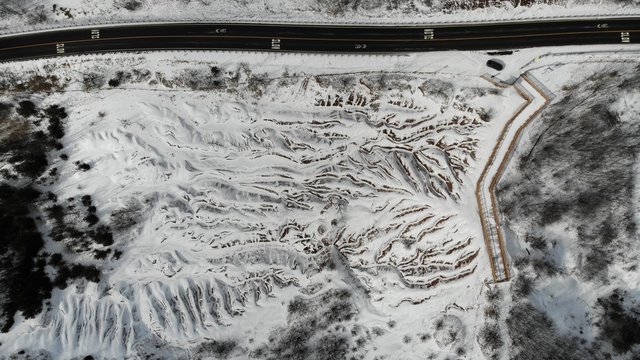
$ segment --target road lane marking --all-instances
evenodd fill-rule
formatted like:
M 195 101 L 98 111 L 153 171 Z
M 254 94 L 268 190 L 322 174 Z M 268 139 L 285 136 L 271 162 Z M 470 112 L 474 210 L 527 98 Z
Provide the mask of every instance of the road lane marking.
M 427 40 L 433 40 L 434 38 L 434 29 L 424 29 L 424 39 Z
M 562 33 L 550 33 L 496 36 L 480 37 L 456 38 L 441 38 L 431 40 L 440 42 L 453 41 L 486 40 L 492 40 L 514 38 L 542 37 L 551 36 L 576 35 L 601 34 L 604 33 L 616 33 L 620 30 L 606 30 L 604 31 L 570 32 Z M 258 36 L 227 36 L 205 35 L 162 35 L 158 36 L 138 36 L 101 39 L 96 39 L 101 41 L 116 40 L 145 39 L 182 38 L 188 39 L 207 38 L 247 39 L 265 39 L 270 37 Z M 331 40 L 332 41 L 352 41 L 385 42 L 415 42 L 420 41 L 415 39 L 339 39 L 317 38 L 295 38 L 287 37 L 273 40 L 279 40 L 283 39 L 292 40 L 323 41 Z M 39 44 L 24 45 L 5 48 L 0 49 L 0 51 L 50 45 L 57 43 L 43 43 Z M 70 40 L 65 43 L 81 43 L 89 40 Z M 625 32 L 630 34 L 640 32 L 640 30 L 629 30 Z
M 628 32 L 621 32 L 621 39 L 622 43 L 630 43 L 630 33 Z

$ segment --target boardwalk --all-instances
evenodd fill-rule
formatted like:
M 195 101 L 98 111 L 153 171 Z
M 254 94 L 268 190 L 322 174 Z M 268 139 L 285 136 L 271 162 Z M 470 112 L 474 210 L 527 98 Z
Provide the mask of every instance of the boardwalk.
M 501 217 L 497 200 L 495 193 L 495 189 L 511 158 L 515 149 L 518 145 L 523 132 L 529 123 L 539 115 L 552 99 L 553 95 L 547 90 L 534 78 L 530 75 L 524 74 L 512 85 L 518 93 L 525 101 L 505 124 L 501 132 L 497 142 L 478 180 L 476 188 L 476 195 L 485 243 L 490 260 L 492 275 L 495 282 L 501 282 L 510 280 L 510 275 L 505 245 L 504 233 L 501 227 Z M 507 87 L 507 85 L 493 82 L 496 86 Z

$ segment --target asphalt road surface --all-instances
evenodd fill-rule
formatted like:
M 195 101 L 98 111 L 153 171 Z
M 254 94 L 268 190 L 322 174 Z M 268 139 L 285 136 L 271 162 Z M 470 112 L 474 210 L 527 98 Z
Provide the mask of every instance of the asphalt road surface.
M 75 54 L 98 53 L 121 51 L 171 50 L 179 49 L 284 51 L 291 52 L 378 53 L 413 52 L 458 50 L 503 50 L 532 47 L 547 46 L 638 43 L 640 38 L 640 18 L 618 18 L 614 19 L 551 21 L 511 23 L 491 23 L 456 25 L 373 26 L 250 24 L 178 23 L 98 26 L 27 33 L 0 37 L 0 61 L 8 61 Z

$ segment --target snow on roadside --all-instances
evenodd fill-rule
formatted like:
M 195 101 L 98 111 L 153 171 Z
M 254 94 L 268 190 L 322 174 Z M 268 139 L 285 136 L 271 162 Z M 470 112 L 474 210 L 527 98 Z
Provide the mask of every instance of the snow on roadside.
M 153 1 L 124 0 L 106 1 L 66 0 L 41 0 L 23 3 L 15 2 L 4 5 L 13 11 L 4 13 L 0 21 L 0 33 L 11 33 L 59 27 L 115 23 L 183 21 L 200 22 L 281 22 L 312 23 L 383 23 L 390 24 L 407 23 L 450 23 L 492 21 L 502 21 L 543 18 L 625 16 L 640 14 L 637 3 L 627 4 L 623 2 L 597 0 L 585 1 L 567 1 L 561 4 L 534 4 L 530 6 L 514 6 L 507 2 L 495 6 L 470 10 L 452 10 L 448 2 L 434 2 L 429 5 L 413 2 L 390 5 L 383 1 L 357 6 L 356 11 L 351 3 L 313 0 L 299 0 L 291 1 L 273 0 L 258 2 L 214 0 L 205 2 L 173 0 Z

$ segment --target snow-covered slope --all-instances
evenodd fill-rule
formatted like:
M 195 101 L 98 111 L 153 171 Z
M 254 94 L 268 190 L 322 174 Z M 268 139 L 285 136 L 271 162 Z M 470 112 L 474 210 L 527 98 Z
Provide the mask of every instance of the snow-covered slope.
M 68 26 L 128 22 L 163 21 L 259 22 L 270 21 L 274 22 L 371 23 L 439 23 L 471 21 L 486 21 L 587 16 L 585 17 L 639 15 L 638 0 L 620 1 L 603 0 L 523 1 L 490 1 L 445 0 L 431 1 L 424 0 L 406 1 L 374 0 L 363 1 L 355 0 L 331 1 L 327 0 L 273 0 L 257 1 L 235 0 L 111 0 L 104 1 L 85 0 L 6 0 L 0 4 L 0 33 L 7 33 Z
M 438 74 L 392 70 L 405 60 L 389 64 L 387 56 L 367 60 L 388 69 L 375 72 L 370 64 L 354 64 L 351 57 L 326 57 L 332 68 L 320 72 L 307 64 L 305 73 L 294 71 L 307 57 L 285 56 L 277 68 L 270 64 L 204 61 L 196 54 L 192 62 L 159 60 L 165 55 L 154 55 L 82 58 L 38 62 L 28 71 L 58 75 L 63 92 L 30 97 L 39 109 L 54 103 L 65 106 L 67 113 L 62 148 L 49 154 L 51 168 L 57 168 L 57 175 L 39 185 L 40 190 L 55 193 L 58 203 L 69 204 L 89 193 L 99 221 L 113 231 L 118 258 L 96 259 L 73 238 L 45 242 L 48 252 L 62 251 L 66 260 L 98 265 L 102 273 L 98 284 L 77 279 L 68 287 L 55 290 L 43 313 L 34 319 L 18 319 L 9 332 L 0 336 L 0 350 L 5 354 L 27 349 L 44 349 L 57 358 L 91 355 L 117 358 L 155 353 L 169 358 L 187 351 L 221 351 L 230 357 L 294 358 L 301 351 L 289 337 L 302 332 L 313 333 L 304 347 L 310 356 L 321 356 L 323 346 L 329 346 L 334 355 L 370 358 L 381 355 L 420 358 L 428 355 L 465 354 L 472 359 L 480 356 L 474 340 L 474 325 L 484 281 L 491 278 L 474 196 L 475 183 L 503 124 L 523 101 L 513 88 L 500 88 L 474 74 Z M 55 227 L 55 221 L 45 215 L 44 229 Z M 54 202 L 44 199 L 39 207 L 45 212 Z M 101 83 L 100 89 L 74 92 Z M 314 328 L 305 316 L 318 317 Z M 307 310 L 298 314 L 295 306 L 304 306 Z M 162 344 L 162 352 L 148 344 Z M 102 245 L 89 245 L 89 249 L 103 249 Z
M 516 275 L 512 284 L 513 306 L 506 321 L 513 343 L 510 352 L 524 358 L 562 354 L 565 359 L 604 358 L 635 359 L 640 353 L 640 337 L 636 335 L 640 323 L 638 251 L 637 157 L 640 149 L 638 137 L 638 62 L 636 56 L 595 52 L 591 55 L 563 54 L 541 58 L 538 64 L 531 64 L 531 70 L 558 98 L 543 114 L 524 141 L 500 187 L 500 199 L 510 233 L 508 246 Z M 529 324 L 525 327 L 517 325 L 524 322 Z
M 556 95 L 555 103 L 526 132 L 501 186 L 500 204 L 505 212 L 509 256 L 516 280 L 497 286 L 485 284 L 491 277 L 473 189 L 504 124 L 524 101 L 512 87 L 499 87 L 481 78 L 488 55 L 476 52 L 372 56 L 184 52 L 74 57 L 2 65 L 0 83 L 1 167 L 0 202 L 3 217 L 17 200 L 6 189 L 18 189 L 31 208 L 17 215 L 32 217 L 45 241 L 31 263 L 33 279 L 52 278 L 53 290 L 30 279 L 29 286 L 14 282 L 0 293 L 2 316 L 10 312 L 14 322 L 1 317 L 0 356 L 124 358 L 393 359 L 519 357 L 602 358 L 632 359 L 637 346 L 626 349 L 637 309 L 637 209 L 636 122 L 638 105 L 636 56 L 609 46 L 585 54 L 581 48 L 523 50 L 505 58 L 509 77 L 527 69 Z M 38 155 L 39 142 L 47 143 L 43 170 L 17 160 L 8 144 Z M 41 288 L 42 310 L 30 303 L 12 312 L 9 295 Z M 547 199 L 569 209 L 541 226 Z M 593 176 L 605 196 L 573 197 L 572 190 L 584 190 Z M 587 170 L 574 151 L 596 155 L 597 165 Z M 604 141 L 577 139 L 579 127 Z M 545 129 L 579 113 L 556 133 Z M 12 254 L 2 254 L 3 266 L 11 263 Z M 604 226 L 616 218 L 621 228 Z M 598 211 L 586 211 L 595 198 Z M 27 185 L 40 192 L 40 196 L 25 191 Z M 519 159 L 533 151 L 530 163 Z

